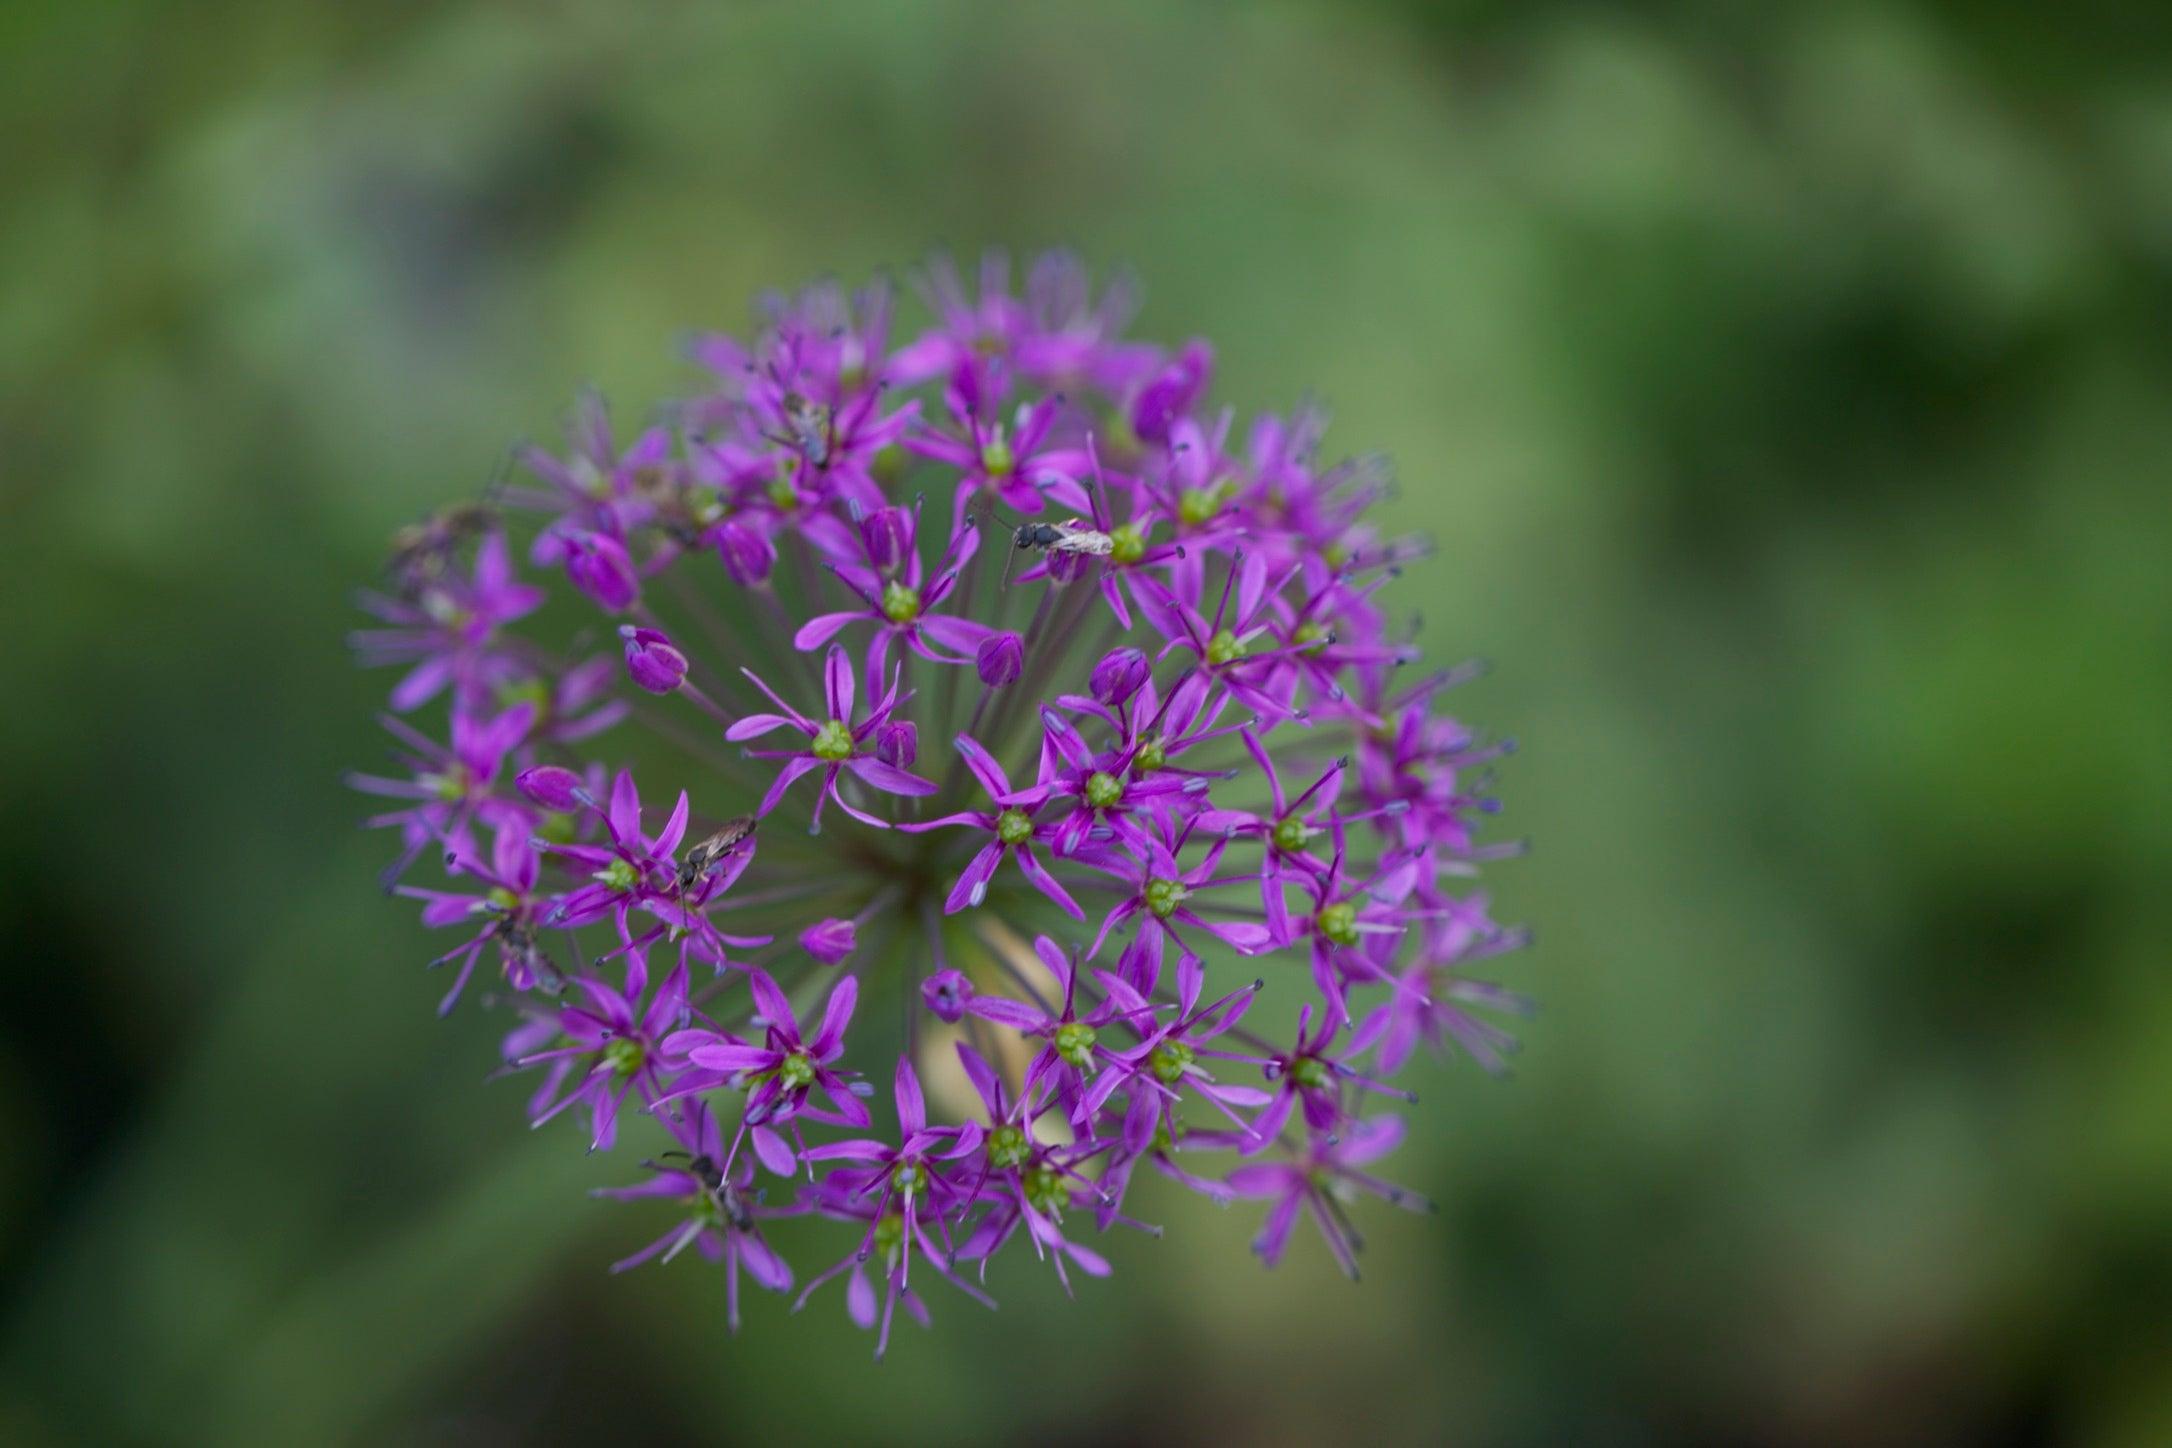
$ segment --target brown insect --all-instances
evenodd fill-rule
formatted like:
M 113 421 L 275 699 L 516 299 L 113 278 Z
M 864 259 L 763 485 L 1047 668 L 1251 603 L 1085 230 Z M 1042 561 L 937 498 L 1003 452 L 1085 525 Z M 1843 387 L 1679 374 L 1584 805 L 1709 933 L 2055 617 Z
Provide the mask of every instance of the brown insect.
M 706 880 L 719 863 L 734 850 L 754 837 L 759 821 L 754 815 L 738 817 L 728 821 L 716 831 L 687 849 L 679 868 L 677 884 L 682 903 L 685 894 Z
M 488 503 L 475 501 L 455 504 L 436 513 L 423 522 L 402 527 L 393 536 L 387 567 L 410 596 L 442 578 L 463 547 L 498 526 L 498 511 Z

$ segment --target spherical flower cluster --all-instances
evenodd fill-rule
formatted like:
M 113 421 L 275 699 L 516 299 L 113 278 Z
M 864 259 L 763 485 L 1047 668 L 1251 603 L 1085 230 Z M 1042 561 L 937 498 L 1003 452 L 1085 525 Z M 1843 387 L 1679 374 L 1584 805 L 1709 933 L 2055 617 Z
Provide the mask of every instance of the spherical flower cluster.
M 709 384 L 624 446 L 596 400 L 583 402 L 564 452 L 524 451 L 525 479 L 402 533 L 362 659 L 405 666 L 386 716 L 402 771 L 352 782 L 396 803 L 371 821 L 401 838 L 387 882 L 453 935 L 449 1012 L 481 968 L 517 1017 L 502 1046 L 505 1070 L 533 1075 L 532 1122 L 572 1115 L 594 1151 L 644 1115 L 673 1140 L 617 1198 L 668 1203 L 672 1225 L 620 1268 L 693 1248 L 724 1266 L 734 1327 L 740 1274 L 800 1302 L 838 1277 L 849 1315 L 886 1345 L 896 1307 L 924 1323 L 933 1278 L 983 1303 L 988 1260 L 1018 1241 L 1062 1277 L 1110 1271 L 1085 1238 L 1120 1224 L 1140 1165 L 1213 1199 L 1268 1202 L 1254 1249 L 1272 1265 L 1304 1217 L 1354 1276 L 1359 1198 L 1425 1205 L 1373 1172 L 1405 1128 L 1379 1104 L 1413 1099 L 1388 1082 L 1423 1039 L 1499 1069 L 1515 1041 L 1487 1015 L 1530 1007 L 1472 969 L 1523 943 L 1464 882 L 1511 846 L 1478 844 L 1494 743 L 1441 712 L 1467 668 L 1428 673 L 1382 591 L 1424 548 L 1378 537 L 1365 516 L 1386 486 L 1376 459 L 1321 466 L 1317 410 L 1235 424 L 1208 404 L 1214 354 L 1197 340 L 1174 352 L 1122 338 L 1133 298 L 1060 254 L 1040 258 L 1017 297 L 996 257 L 971 291 L 940 261 L 923 280 L 933 325 L 897 346 L 885 287 L 768 298 L 753 341 L 705 335 L 691 349 Z M 514 631 L 549 595 L 518 576 L 509 527 L 526 539 L 527 561 L 604 615 L 564 652 Z M 763 1234 L 786 1214 L 837 1221 L 835 1262 L 797 1276 Z M 450 877 L 435 887 L 407 882 L 425 855 Z

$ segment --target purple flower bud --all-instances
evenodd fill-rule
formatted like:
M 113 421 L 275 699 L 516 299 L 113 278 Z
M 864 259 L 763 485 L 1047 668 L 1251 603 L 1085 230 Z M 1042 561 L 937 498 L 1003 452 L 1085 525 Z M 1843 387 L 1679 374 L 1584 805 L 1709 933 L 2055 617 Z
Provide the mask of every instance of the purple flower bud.
M 555 766 L 538 766 L 521 771 L 517 777 L 517 786 L 523 795 L 541 808 L 555 812 L 570 811 L 580 803 L 586 791 L 581 777 L 571 769 Z
M 1107 654 L 1093 669 L 1090 680 L 1090 689 L 1095 699 L 1111 707 L 1120 705 L 1132 697 L 1148 680 L 1151 670 L 1144 653 L 1136 648 L 1120 647 Z
M 1166 442 L 1175 423 L 1189 412 L 1205 391 L 1212 369 L 1213 351 L 1203 340 L 1194 339 L 1142 389 L 1132 406 L 1131 420 L 1134 433 L 1144 440 Z
M 802 931 L 798 938 L 803 949 L 826 965 L 835 965 L 851 954 L 856 947 L 856 927 L 850 919 L 829 918 L 818 922 Z
M 944 1022 L 955 1024 L 964 1017 L 968 1003 L 974 998 L 975 990 L 969 979 L 959 970 L 952 968 L 932 974 L 922 984 L 921 991 L 927 1008 Z
M 609 612 L 618 612 L 630 605 L 639 594 L 638 577 L 626 548 L 616 539 L 604 534 L 585 532 L 570 538 L 565 562 L 568 574 L 575 586 Z
M 654 629 L 624 625 L 619 630 L 624 641 L 627 669 L 634 682 L 643 689 L 654 694 L 668 694 L 679 688 L 688 671 L 688 662 L 685 656 L 671 644 L 664 634 Z
M 733 521 L 722 524 L 717 531 L 717 548 L 727 574 L 733 582 L 743 587 L 759 586 L 768 580 L 777 558 L 775 547 L 767 537 L 755 528 L 742 522 Z
M 1021 675 L 1023 664 L 1023 641 L 1018 633 L 1006 631 L 993 634 L 982 640 L 977 649 L 976 662 L 979 675 L 984 684 L 995 686 L 1009 684 Z
M 874 739 L 876 757 L 884 763 L 902 769 L 910 769 L 917 760 L 917 725 L 909 721 L 895 721 L 877 728 Z
M 889 571 L 897 567 L 910 555 L 914 533 L 914 517 L 907 508 L 891 506 L 879 509 L 861 519 L 859 525 L 863 545 L 869 561 L 878 570 Z

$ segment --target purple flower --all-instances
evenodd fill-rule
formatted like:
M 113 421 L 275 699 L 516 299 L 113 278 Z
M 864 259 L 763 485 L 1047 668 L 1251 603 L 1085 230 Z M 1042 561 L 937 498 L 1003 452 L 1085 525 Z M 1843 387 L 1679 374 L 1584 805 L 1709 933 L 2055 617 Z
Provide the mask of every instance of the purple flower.
M 840 978 L 832 989 L 815 1037 L 803 1040 L 791 1004 L 766 971 L 750 971 L 753 997 L 766 1040 L 759 1047 L 695 1029 L 673 1040 L 672 1050 L 686 1054 L 695 1064 L 741 1082 L 750 1090 L 743 1117 L 757 1128 L 777 1123 L 797 1123 L 801 1119 L 864 1127 L 870 1120 L 850 1082 L 832 1067 L 843 1057 L 844 1039 L 858 997 L 858 981 L 850 975 Z M 784 1175 L 792 1170 L 789 1151 L 780 1158 L 765 1150 L 763 1159 Z M 811 1103 L 811 1093 L 818 1087 L 832 1105 L 828 1111 Z
M 1202 340 L 1194 339 L 1143 387 L 1131 404 L 1130 422 L 1133 433 L 1143 441 L 1166 442 L 1177 423 L 1191 413 L 1205 391 L 1212 374 L 1213 349 Z
M 909 1299 L 911 1261 L 917 1251 L 931 1269 L 992 1308 L 985 1297 L 941 1265 L 954 1257 L 941 1213 L 959 1188 L 948 1172 L 952 1163 L 979 1150 L 983 1130 L 974 1122 L 955 1127 L 929 1127 L 920 1084 L 908 1058 L 898 1058 L 894 1090 L 901 1140 L 897 1146 L 872 1138 L 847 1139 L 807 1150 L 806 1159 L 852 1163 L 848 1169 L 833 1172 L 826 1182 L 833 1190 L 816 1197 L 818 1210 L 858 1220 L 864 1211 L 868 1226 L 857 1253 L 810 1282 L 800 1300 L 844 1269 L 854 1272 L 849 1301 L 855 1321 L 867 1328 L 872 1304 L 859 1265 L 873 1255 L 883 1264 L 886 1290 L 875 1357 L 885 1354 L 894 1306 L 901 1295 Z M 931 1221 L 946 1247 L 938 1254 L 926 1231 Z
M 1528 931 L 1500 929 L 1487 917 L 1484 894 L 1459 902 L 1448 902 L 1441 917 L 1430 925 L 1425 949 L 1395 981 L 1393 990 L 1361 1027 L 1359 1034 L 1377 1039 L 1376 1066 L 1383 1074 L 1398 1071 L 1421 1040 L 1438 1050 L 1452 1040 L 1489 1072 L 1499 1076 L 1507 1071 L 1506 1057 L 1520 1049 L 1516 1037 L 1475 1013 L 1478 1008 L 1525 1017 L 1534 1014 L 1537 1005 L 1527 996 L 1463 974 L 1468 966 L 1522 947 L 1530 941 Z
M 636 950 L 623 989 L 584 975 L 572 983 L 586 1003 L 566 1005 L 558 1013 L 559 1031 L 571 1044 L 525 1056 L 518 1064 L 524 1067 L 543 1061 L 574 1059 L 587 1065 L 573 1089 L 532 1118 L 537 1127 L 577 1103 L 587 1107 L 591 1123 L 591 1150 L 610 1150 L 616 1141 L 620 1109 L 627 1093 L 637 1090 L 644 1101 L 654 1103 L 664 1090 L 659 1063 L 662 1038 L 679 1025 L 687 1010 L 687 970 L 682 962 L 658 988 L 644 1010 L 640 1004 L 647 973 Z
M 794 1281 L 790 1268 L 761 1235 L 757 1220 L 801 1213 L 805 1208 L 766 1206 L 753 1190 L 753 1163 L 743 1160 L 732 1170 L 719 1166 L 727 1158 L 715 1114 L 696 1101 L 682 1115 L 664 1114 L 660 1118 L 681 1149 L 641 1164 L 652 1176 L 632 1187 L 596 1189 L 593 1196 L 623 1201 L 666 1200 L 681 1205 L 685 1219 L 637 1253 L 612 1264 L 612 1272 L 623 1272 L 659 1257 L 667 1264 L 690 1244 L 707 1259 L 725 1266 L 727 1322 L 731 1332 L 740 1328 L 739 1273 L 742 1266 L 758 1286 L 775 1293 L 788 1293 Z
M 786 761 L 755 812 L 762 817 L 774 811 L 792 782 L 815 769 L 823 772 L 823 785 L 811 821 L 818 831 L 823 800 L 835 800 L 841 809 L 862 822 L 883 829 L 887 824 L 857 808 L 838 791 L 839 775 L 848 773 L 871 788 L 889 794 L 916 797 L 937 793 L 937 786 L 867 752 L 867 743 L 910 695 L 901 696 L 896 683 L 872 707 L 864 721 L 852 724 L 856 692 L 852 673 L 841 646 L 831 645 L 824 670 L 828 719 L 818 722 L 798 713 L 751 671 L 742 671 L 783 714 L 758 713 L 741 718 L 726 731 L 726 738 L 736 743 L 789 726 L 807 736 L 808 748 L 794 751 L 748 751 L 748 757 Z
M 545 923 L 572 930 L 607 918 L 616 922 L 621 940 L 630 940 L 629 916 L 636 907 L 651 907 L 672 897 L 678 872 L 674 854 L 686 834 L 689 812 L 688 798 L 683 789 L 663 829 L 653 837 L 645 833 L 639 791 L 630 771 L 621 771 L 615 779 L 607 811 L 602 812 L 609 843 L 599 845 L 541 842 L 547 853 L 589 872 L 588 882 L 562 895 Z
M 1340 1137 L 1311 1137 L 1299 1159 L 1286 1162 L 1257 1162 L 1239 1166 L 1228 1176 L 1228 1189 L 1237 1196 L 1270 1200 L 1273 1204 L 1252 1248 L 1269 1267 L 1279 1263 L 1300 1215 L 1309 1215 L 1318 1226 L 1338 1264 L 1352 1280 L 1360 1276 L 1356 1256 L 1360 1246 L 1337 1192 L 1345 1190 L 1369 1194 L 1410 1211 L 1432 1211 L 1431 1202 L 1359 1169 L 1392 1152 L 1403 1140 L 1404 1124 L 1392 1114 L 1356 1123 Z
M 364 595 L 363 606 L 396 628 L 358 631 L 349 638 L 364 665 L 407 663 L 413 666 L 389 696 L 392 709 L 403 714 L 425 703 L 452 684 L 465 707 L 476 707 L 492 686 L 517 679 L 527 672 L 514 656 L 499 647 L 498 629 L 540 608 L 546 596 L 544 589 L 515 581 L 504 535 L 493 532 L 480 543 L 470 577 L 446 576 L 431 582 L 414 601 Z
M 819 648 L 852 623 L 869 620 L 876 625 L 865 656 L 868 692 L 879 690 L 892 642 L 902 642 L 911 652 L 934 663 L 964 664 L 964 652 L 977 650 L 993 633 L 986 625 L 932 612 L 948 598 L 978 547 L 978 529 L 958 528 L 933 581 L 927 580 L 916 547 L 917 511 L 889 508 L 888 527 L 874 532 L 887 552 L 892 531 L 902 540 L 893 545 L 903 564 L 876 565 L 868 553 L 862 563 L 831 565 L 836 577 L 861 600 L 863 607 L 816 615 L 794 635 L 794 646 L 804 651 Z M 868 534 L 863 522 L 863 548 Z
M 1024 1073 L 1018 1095 L 1037 1111 L 1052 1105 L 1064 1108 L 1075 1126 L 1087 1121 L 1123 1081 L 1127 1064 L 1101 1035 L 1121 1022 L 1140 1032 L 1151 1030 L 1153 1007 L 1126 982 L 1104 971 L 1092 972 L 1102 998 L 1082 1014 L 1077 999 L 1079 976 L 1074 964 L 1051 938 L 1036 938 L 1032 950 L 1063 992 L 1061 1011 L 1000 996 L 978 996 L 967 1004 L 968 1013 L 1008 1028 L 1041 1044 Z
M 1053 822 L 1035 823 L 1033 809 L 1001 804 L 1015 793 L 1001 766 L 975 740 L 960 734 L 953 744 L 966 767 L 1000 807 L 995 812 L 967 811 L 898 827 L 911 834 L 958 825 L 978 829 L 989 836 L 954 882 L 943 907 L 951 915 L 985 900 L 990 884 L 1004 858 L 1015 857 L 1024 876 L 1042 894 L 1075 919 L 1085 919 L 1083 910 L 1048 870 L 1035 848 L 1048 846 L 1058 825 Z
M 1529 933 L 1495 924 L 1469 878 L 1521 845 L 1490 839 L 1496 767 L 1511 750 L 1443 707 L 1472 665 L 1404 678 L 1417 653 L 1399 579 L 1430 551 L 1374 522 L 1389 474 L 1380 458 L 1323 459 L 1324 414 L 1207 411 L 1217 356 L 1203 338 L 1173 350 L 1124 337 L 1136 294 L 1057 252 L 1032 263 L 1021 291 L 998 253 L 971 284 L 940 259 L 920 281 L 935 320 L 919 336 L 895 337 L 889 288 L 823 284 L 759 299 L 752 333 L 696 337 L 697 388 L 623 445 L 597 397 L 583 397 L 562 451 L 523 450 L 526 481 L 496 490 L 559 602 L 589 619 L 562 628 L 541 587 L 519 581 L 495 507 L 457 505 L 402 533 L 375 628 L 354 635 L 362 661 L 403 666 L 390 695 L 397 767 L 350 782 L 390 801 L 370 822 L 402 837 L 387 879 L 446 937 L 447 1011 L 482 968 L 503 980 L 468 996 L 512 1014 L 500 1035 L 502 1071 L 533 1071 L 532 1119 L 581 1110 L 592 1149 L 646 1132 L 646 1180 L 601 1194 L 670 1203 L 668 1229 L 619 1267 L 697 1253 L 722 1265 L 735 1328 L 740 1268 L 773 1292 L 794 1286 L 761 1229 L 791 1214 L 841 1247 L 795 1298 L 841 1279 L 848 1314 L 886 1349 L 897 1310 L 925 1323 L 930 1272 L 978 1299 L 992 1257 L 1031 1252 L 1065 1284 L 1110 1270 L 1093 1234 L 1128 1225 L 1127 1193 L 1145 1170 L 1223 1204 L 1235 1193 L 1271 1202 L 1258 1250 L 1272 1262 L 1308 1212 L 1348 1264 L 1360 1197 L 1415 1202 L 1369 1173 L 1402 1125 L 1358 1116 L 1365 1096 L 1413 1100 L 1392 1078 L 1424 1042 L 1502 1070 L 1529 1000 L 1477 975 Z M 972 1091 L 948 1117 L 931 1116 L 918 1071 L 949 1040 Z M 887 998 L 903 1029 L 846 1035 L 864 990 Z M 892 1079 L 897 1130 L 873 1130 L 870 1079 Z M 1254 1010 L 1261 990 L 1296 993 L 1288 1009 Z
M 450 746 L 440 745 L 390 715 L 381 719 L 385 727 L 414 751 L 400 757 L 412 773 L 406 780 L 352 773 L 347 776 L 349 786 L 366 793 L 411 801 L 409 807 L 374 816 L 365 823 L 372 827 L 399 827 L 403 835 L 404 851 L 380 878 L 388 893 L 423 849 L 434 843 L 446 843 L 476 818 L 491 826 L 525 823 L 530 813 L 520 804 L 496 793 L 504 762 L 529 733 L 536 712 L 533 704 L 522 704 L 491 717 L 457 711 L 452 715 Z
M 924 1003 L 931 1012 L 946 1023 L 955 1024 L 963 1019 L 976 992 L 969 978 L 953 968 L 938 971 L 922 982 L 921 990 Z
M 1034 1137 L 1024 1100 L 1011 1100 L 995 1070 L 963 1040 L 955 1047 L 960 1063 L 982 1102 L 992 1126 L 982 1140 L 981 1170 L 971 1185 L 971 1201 L 992 1204 L 975 1231 L 957 1250 L 958 1259 L 980 1261 L 984 1278 L 986 1263 L 1024 1226 L 1038 1256 L 1051 1260 L 1067 1293 L 1071 1290 L 1066 1260 L 1095 1277 L 1106 1277 L 1112 1269 L 1101 1255 L 1065 1237 L 1060 1226 L 1077 1193 L 1099 1196 L 1098 1188 L 1079 1166 L 1100 1153 L 1095 1143 L 1054 1148 Z
M 1170 845 L 1148 837 L 1146 858 L 1110 854 L 1103 868 L 1118 876 L 1131 891 L 1104 919 L 1089 953 L 1097 956 L 1112 931 L 1135 919 L 1140 923 L 1136 944 L 1125 953 L 1124 976 L 1143 993 L 1151 993 L 1158 980 L 1166 944 L 1174 944 L 1184 960 L 1196 959 L 1197 953 L 1176 928 L 1180 924 L 1213 937 L 1243 955 L 1254 955 L 1279 942 L 1265 924 L 1248 921 L 1208 921 L 1191 902 L 1197 893 L 1223 885 L 1247 883 L 1255 877 L 1248 875 L 1221 877 L 1215 875 L 1229 843 L 1226 837 L 1214 839 L 1193 865 L 1180 864 L 1177 857 L 1189 841 L 1192 828 L 1187 824 Z
M 481 925 L 470 941 L 430 962 L 432 969 L 458 960 L 456 979 L 438 1007 L 439 1015 L 449 1014 L 459 999 L 484 948 L 494 943 L 498 946 L 501 969 L 508 986 L 517 991 L 539 989 L 554 995 L 564 991 L 565 981 L 538 938 L 544 906 L 536 890 L 541 860 L 528 838 L 524 821 L 499 826 L 490 858 L 480 857 L 464 829 L 455 839 L 447 860 L 448 871 L 475 879 L 485 887 L 482 894 L 465 894 L 400 885 L 398 893 L 424 901 L 422 924 L 434 928 Z
M 1289 1050 L 1259 1062 L 1276 1089 L 1251 1127 L 1257 1139 L 1246 1153 L 1266 1147 L 1281 1132 L 1295 1105 L 1302 1103 L 1302 1118 L 1308 1131 L 1323 1135 L 1340 1130 L 1351 1118 L 1347 1095 L 1352 1088 L 1413 1103 L 1416 1097 L 1368 1077 L 1352 1064 L 1352 1058 L 1363 1054 L 1372 1044 L 1377 1027 L 1369 1025 L 1357 1032 L 1340 1055 L 1330 1049 L 1341 1024 L 1323 1016 L 1318 1032 L 1311 1031 L 1314 1010 L 1310 1004 L 1300 1007 L 1295 1043 Z

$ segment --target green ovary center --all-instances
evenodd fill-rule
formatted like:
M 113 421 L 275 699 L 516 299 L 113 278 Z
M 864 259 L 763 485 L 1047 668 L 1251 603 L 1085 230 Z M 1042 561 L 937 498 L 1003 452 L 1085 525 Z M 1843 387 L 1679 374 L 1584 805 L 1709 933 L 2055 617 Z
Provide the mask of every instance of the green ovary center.
M 424 781 L 432 787 L 438 799 L 448 802 L 455 802 L 464 798 L 471 788 L 472 776 L 464 764 L 455 763 L 445 772 L 423 776 Z
M 917 590 L 893 580 L 885 584 L 881 599 L 881 608 L 884 615 L 894 624 L 902 626 L 914 622 L 920 614 L 922 603 Z
M 517 908 L 519 901 L 518 896 L 504 886 L 492 887 L 486 897 L 488 906 L 501 911 L 510 912 Z
M 1324 651 L 1331 637 L 1331 631 L 1314 622 L 1307 621 L 1294 631 L 1293 641 L 1302 651 L 1311 656 L 1317 656 Z
M 638 1040 L 621 1037 L 608 1042 L 602 1049 L 602 1059 L 619 1077 L 629 1077 L 636 1073 L 643 1063 L 646 1053 L 643 1043 Z
M 991 436 L 983 446 L 981 452 L 982 469 L 990 478 L 1001 478 L 1009 475 L 1015 467 L 1015 456 L 1011 447 L 999 431 Z
M 894 1168 L 891 1175 L 892 1186 L 900 1193 L 917 1194 L 925 1190 L 927 1182 L 927 1174 L 924 1167 L 915 1162 L 902 1162 Z
M 1060 1025 L 1054 1033 L 1053 1044 L 1058 1056 L 1073 1067 L 1083 1070 L 1090 1064 L 1098 1032 L 1092 1027 L 1080 1022 L 1071 1022 Z
M 815 1081 L 815 1069 L 809 1058 L 803 1053 L 794 1053 L 787 1056 L 777 1069 L 777 1077 L 786 1088 L 794 1090 L 804 1089 Z
M 1158 918 L 1167 919 L 1192 892 L 1179 880 L 1156 878 L 1149 881 L 1144 892 L 1147 908 Z
M 1166 761 L 1166 746 L 1160 735 L 1148 735 L 1141 741 L 1134 754 L 1131 768 L 1134 775 L 1143 775 L 1163 767 Z
M 1213 519 L 1222 510 L 1223 490 L 1219 484 L 1213 487 L 1185 489 L 1179 498 L 1179 517 L 1186 526 L 1197 527 Z
M 1225 628 L 1214 634 L 1207 645 L 1206 658 L 1208 664 L 1216 666 L 1225 665 L 1246 656 L 1248 648 L 1231 630 Z
M 1127 523 L 1114 529 L 1111 534 L 1112 544 L 1111 561 L 1116 564 L 1133 564 L 1139 562 L 1146 550 L 1145 529 L 1137 523 Z
M 1047 1166 L 1040 1166 L 1027 1171 L 1023 1176 L 1022 1184 L 1026 1198 L 1037 1210 L 1050 1215 L 1060 1215 L 1071 1203 L 1071 1187 L 1058 1170 Z
M 854 752 L 854 742 L 850 731 L 842 721 L 832 719 L 824 724 L 816 734 L 811 745 L 811 752 L 817 757 L 829 762 L 838 762 L 851 757 Z
M 536 707 L 539 718 L 547 713 L 551 702 L 551 692 L 548 683 L 539 678 L 500 686 L 495 693 L 501 708 L 509 708 L 522 703 L 530 703 Z
M 1302 850 L 1313 832 L 1299 817 L 1291 816 L 1278 821 L 1273 830 L 1273 845 L 1283 853 L 1294 853 Z
M 1320 934 L 1335 944 L 1347 946 L 1355 944 L 1359 937 L 1356 906 L 1346 903 L 1335 903 L 1325 907 L 1317 914 L 1316 923 Z
M 1331 1074 L 1327 1065 L 1316 1057 L 1306 1056 L 1296 1059 L 1290 1070 L 1290 1075 L 1299 1087 L 1309 1091 L 1321 1091 L 1330 1084 Z
M 1006 808 L 998 816 L 996 828 L 998 839 L 1006 846 L 1018 846 L 1031 839 L 1033 832 L 1032 822 L 1025 812 L 1016 808 Z
M 1113 775 L 1097 771 L 1089 777 L 1085 791 L 1085 799 L 1090 808 L 1103 809 L 1114 807 L 1122 800 L 1124 793 L 1123 783 Z
M 1030 1155 L 1030 1143 L 1023 1129 L 1013 1125 L 1005 1125 L 995 1129 L 987 1138 L 987 1155 L 990 1166 L 1000 1171 L 1020 1166 Z
M 1195 1060 L 1195 1053 L 1192 1047 L 1182 1042 L 1165 1042 L 1153 1048 L 1149 1056 L 1150 1067 L 1158 1079 L 1169 1085 L 1175 1085 L 1183 1079 Z
M 905 1234 L 904 1218 L 900 1212 L 891 1212 L 884 1215 L 877 1224 L 873 1236 L 875 1255 L 886 1264 L 894 1262 L 903 1245 Z
M 596 878 L 617 893 L 630 893 L 638 885 L 638 876 L 633 864 L 623 859 L 614 859 Z

